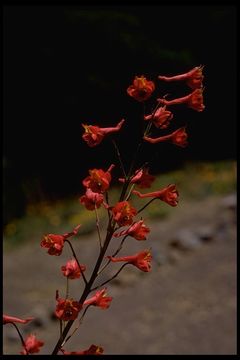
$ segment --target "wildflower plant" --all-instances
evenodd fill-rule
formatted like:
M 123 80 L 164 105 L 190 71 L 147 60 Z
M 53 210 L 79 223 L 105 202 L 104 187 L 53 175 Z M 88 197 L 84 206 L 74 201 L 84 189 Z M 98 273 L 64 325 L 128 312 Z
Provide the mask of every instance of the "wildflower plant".
M 173 110 L 174 106 L 179 104 L 186 105 L 192 110 L 200 112 L 204 110 L 203 97 L 203 66 L 198 66 L 184 74 L 173 76 L 158 76 L 158 81 L 165 82 L 184 81 L 190 88 L 192 92 L 178 99 L 167 100 L 165 96 L 156 99 L 153 107 L 153 95 L 156 90 L 155 82 L 143 76 L 136 76 L 125 92 L 134 100 L 143 104 L 144 110 L 143 118 L 139 120 L 143 130 L 136 152 L 128 169 L 124 166 L 121 156 L 121 152 L 114 139 L 115 133 L 124 132 L 125 118 L 118 122 L 115 126 L 107 128 L 94 124 L 82 124 L 84 131 L 81 139 L 90 147 L 101 146 L 101 142 L 111 137 L 122 174 L 118 180 L 121 188 L 117 203 L 111 203 L 109 195 L 112 179 L 116 164 L 109 164 L 108 169 L 91 169 L 82 182 L 84 192 L 79 200 L 80 206 L 84 206 L 87 211 L 94 211 L 96 216 L 96 224 L 99 252 L 93 270 L 89 273 L 87 264 L 83 264 L 84 260 L 76 253 L 71 238 L 78 234 L 81 224 L 77 225 L 72 231 L 64 234 L 48 234 L 43 236 L 40 245 L 51 256 L 61 256 L 65 246 L 70 246 L 72 257 L 59 270 L 66 279 L 67 283 L 66 297 L 60 297 L 57 289 L 55 315 L 59 322 L 60 332 L 59 338 L 53 347 L 52 355 L 101 355 L 104 350 L 100 345 L 89 344 L 89 348 L 85 350 L 66 351 L 65 345 L 77 331 L 81 330 L 81 324 L 88 309 L 92 306 L 98 307 L 103 310 L 107 310 L 111 305 L 112 300 L 111 291 L 105 285 L 109 283 L 120 274 L 127 265 L 132 265 L 139 270 L 148 273 L 151 269 L 152 256 L 150 247 L 127 256 L 117 256 L 121 251 L 123 246 L 127 247 L 127 238 L 131 237 L 138 241 L 146 241 L 150 230 L 142 216 L 143 211 L 154 201 L 160 200 L 173 207 L 178 206 L 179 194 L 175 184 L 170 184 L 166 187 L 149 192 L 141 192 L 153 186 L 155 177 L 149 173 L 149 163 L 143 163 L 140 167 L 136 166 L 139 151 L 147 142 L 155 146 L 161 142 L 169 142 L 181 148 L 187 147 L 187 135 L 186 125 L 175 129 Z M 33 318 L 22 319 L 7 315 L 3 315 L 3 325 L 12 324 L 17 330 L 23 347 L 21 354 L 27 355 L 37 353 L 44 344 L 44 340 L 39 340 L 34 334 L 30 334 L 24 340 L 16 323 L 23 324 L 30 322 Z M 81 283 L 81 292 L 78 299 L 74 299 L 70 296 L 69 283 L 74 280 Z M 116 267 L 115 274 L 100 284 L 96 285 L 96 281 L 108 266 Z M 105 208 L 107 223 L 105 234 L 100 229 L 100 220 L 98 212 L 99 207 Z M 142 204 L 139 209 L 134 208 L 130 200 L 135 197 L 141 198 Z M 109 253 L 109 245 L 112 240 L 120 237 L 120 243 L 115 240 L 116 246 L 114 253 Z M 152 137 L 153 128 L 160 134 L 156 137 Z M 162 131 L 167 129 L 168 133 L 163 135 Z M 74 322 L 78 322 L 76 327 L 72 329 Z M 117 262 L 123 263 L 118 267 Z M 147 115 L 145 109 L 149 110 Z

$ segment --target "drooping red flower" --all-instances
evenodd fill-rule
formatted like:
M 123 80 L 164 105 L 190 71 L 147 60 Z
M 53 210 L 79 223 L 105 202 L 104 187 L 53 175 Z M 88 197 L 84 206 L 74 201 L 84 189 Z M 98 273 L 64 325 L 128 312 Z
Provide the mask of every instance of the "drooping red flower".
M 124 226 L 132 224 L 133 218 L 137 213 L 137 210 L 133 207 L 132 207 L 128 201 L 121 201 L 123 202 L 119 202 L 111 209 L 112 211 L 114 220 L 116 221 L 119 226 Z
M 132 256 L 117 257 L 107 256 L 107 258 L 111 260 L 113 262 L 120 262 L 124 261 L 129 263 L 135 266 L 141 270 L 141 271 L 148 272 L 151 270 L 151 264 L 152 256 L 150 252 L 150 250 L 144 250 Z
M 106 290 L 108 290 L 105 287 L 104 289 L 97 291 L 94 296 L 86 300 L 85 300 L 83 305 L 92 305 L 100 307 L 100 308 L 105 309 L 109 308 L 111 301 L 112 301 L 112 297 L 107 296 Z
M 57 256 L 61 255 L 64 245 L 65 237 L 61 235 L 49 234 L 44 236 L 41 242 L 41 247 L 48 248 L 48 254 Z
M 188 101 L 188 106 L 193 109 L 199 112 L 203 111 L 205 107 L 205 105 L 203 103 L 203 89 L 195 89 L 192 93 Z
M 104 197 L 102 194 L 94 192 L 89 188 L 87 188 L 85 195 L 81 196 L 79 200 L 80 200 L 80 203 L 84 204 L 87 210 L 95 210 L 95 208 L 99 208 L 103 202 L 104 201 Z
M 136 76 L 134 80 L 132 85 L 128 87 L 127 92 L 128 94 L 136 100 L 140 102 L 142 102 L 148 99 L 151 95 L 155 89 L 155 84 L 151 81 L 147 80 L 143 75 L 140 77 Z
M 86 266 L 84 265 L 79 265 L 81 266 L 81 270 L 80 271 L 77 261 L 74 259 L 72 259 L 67 261 L 66 265 L 61 267 L 61 270 L 64 276 L 70 279 L 75 279 L 80 278 L 80 277 L 85 270 L 86 270 Z
M 75 227 L 72 232 L 66 233 L 62 235 L 50 234 L 44 235 L 40 244 L 41 247 L 48 248 L 48 254 L 57 256 L 61 255 L 64 245 L 65 240 L 72 236 L 76 235 L 81 225 L 79 225 Z
M 144 224 L 143 220 L 140 220 L 132 225 L 126 230 L 124 230 L 118 233 L 114 233 L 114 237 L 119 237 L 123 236 L 128 235 L 136 239 L 137 240 L 146 240 L 146 236 L 150 231 L 150 229 Z
M 20 318 L 7 315 L 3 314 L 3 325 L 10 323 L 16 323 L 25 324 L 33 320 L 34 318 L 35 317 L 31 317 L 24 319 L 20 319 Z
M 144 140 L 150 143 L 154 144 L 166 141 L 170 141 L 174 144 L 181 147 L 186 147 L 188 143 L 187 142 L 187 138 L 188 136 L 186 132 L 186 128 L 184 127 L 178 129 L 172 133 L 168 135 L 163 136 L 156 138 L 146 137 L 148 136 L 143 137 Z
M 65 355 L 101 355 L 103 353 L 104 349 L 102 347 L 92 344 L 88 349 L 79 351 L 74 351 L 72 352 L 66 351 L 63 349 L 61 349 L 62 353 Z
M 187 140 L 188 134 L 186 132 L 186 128 L 184 127 L 178 129 L 171 134 L 171 139 L 172 143 L 178 146 L 182 147 L 186 147 L 188 143 L 187 144 Z
M 21 354 L 26 355 L 29 353 L 29 354 L 38 353 L 40 350 L 40 346 L 41 348 L 44 344 L 44 342 L 39 340 L 37 340 L 36 336 L 30 333 L 24 342 L 25 343 L 25 347 L 21 352 Z
M 142 169 L 140 169 L 135 171 L 135 174 L 130 181 L 130 184 L 135 184 L 140 188 L 147 188 L 151 187 L 152 182 L 156 179 L 155 178 L 154 176 L 149 174 L 148 171 L 150 171 L 146 168 Z M 123 183 L 125 182 L 125 179 L 123 178 L 119 178 L 118 180 Z
M 159 79 L 165 81 L 169 82 L 174 81 L 182 80 L 186 80 L 187 85 L 191 88 L 193 89 L 197 89 L 202 87 L 202 82 L 204 77 L 202 73 L 203 69 L 203 66 L 198 66 L 187 72 L 183 74 L 178 75 L 169 77 L 165 76 L 158 76 Z
M 125 121 L 123 118 L 115 127 L 102 128 L 98 126 L 82 124 L 83 127 L 85 131 L 83 135 L 82 136 L 83 140 L 86 141 L 87 145 L 91 147 L 94 147 L 101 143 L 105 136 L 119 131 Z
M 173 118 L 173 115 L 171 111 L 167 110 L 166 109 L 166 105 L 162 107 L 160 107 L 152 114 L 148 115 L 144 117 L 144 120 L 152 121 L 157 128 L 164 129 L 168 127 L 171 119 Z
M 106 172 L 105 172 L 101 169 L 97 169 L 89 170 L 89 172 L 90 176 L 86 177 L 83 181 L 83 185 L 87 188 L 90 188 L 93 192 L 98 193 L 103 193 L 108 190 L 111 180 L 111 170 L 116 166 L 112 164 Z
M 82 308 L 82 305 L 77 301 L 72 300 L 74 299 L 66 299 L 60 298 L 58 297 L 58 293 L 57 291 L 56 301 L 57 299 L 57 304 L 55 312 L 56 317 L 64 321 L 75 320 L 77 317 L 79 312 Z
M 168 106 L 172 105 L 181 104 L 187 104 L 187 106 L 199 112 L 203 111 L 205 107 L 203 103 L 203 89 L 201 88 L 197 88 L 199 89 L 196 89 L 191 93 L 184 97 L 178 98 L 171 100 L 167 100 L 163 98 L 161 98 L 157 99 L 157 101 L 164 105 Z
M 172 206 L 177 206 L 178 202 L 179 193 L 178 192 L 175 184 L 171 184 L 164 188 L 164 189 L 149 193 L 143 194 L 142 194 L 139 192 L 134 190 L 133 193 L 139 197 L 142 198 L 157 198 L 167 203 Z

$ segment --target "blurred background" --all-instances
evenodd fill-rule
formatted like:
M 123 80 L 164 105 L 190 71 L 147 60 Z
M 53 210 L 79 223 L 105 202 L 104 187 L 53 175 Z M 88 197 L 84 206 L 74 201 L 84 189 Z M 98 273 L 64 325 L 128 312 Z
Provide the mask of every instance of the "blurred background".
M 168 93 L 170 99 L 187 94 L 191 91 L 184 82 L 167 84 L 157 80 L 158 75 L 174 75 L 188 71 L 196 66 L 204 65 L 204 103 L 206 107 L 202 114 L 185 107 L 173 107 L 174 120 L 166 133 L 186 124 L 190 143 L 185 149 L 165 143 L 154 146 L 145 143 L 138 165 L 152 158 L 149 172 L 157 177 L 154 189 L 173 183 L 177 183 L 182 201 L 177 209 L 153 203 L 146 216 L 153 226 L 153 238 L 163 236 L 167 242 L 161 249 L 155 245 L 155 252 L 162 255 L 154 261 L 161 269 L 144 285 L 147 290 L 143 296 L 141 287 L 136 287 L 137 301 L 142 300 L 138 313 L 131 306 L 132 320 L 131 334 L 135 332 L 138 345 L 130 341 L 129 332 L 116 333 L 116 328 L 124 327 L 131 315 L 125 310 L 132 298 L 132 288 L 138 280 L 131 273 L 112 290 L 120 300 L 112 314 L 122 314 L 121 303 L 128 319 L 116 317 L 110 332 L 115 338 L 102 339 L 102 344 L 107 341 L 108 353 L 117 353 L 116 337 L 120 339 L 122 353 L 138 354 L 145 353 L 212 353 L 235 353 L 235 245 L 236 141 L 236 8 L 232 6 L 129 6 L 4 6 L 3 17 L 3 90 L 3 214 L 5 259 L 4 268 L 4 309 L 14 315 L 30 315 L 31 310 L 46 320 L 35 324 L 44 337 L 45 326 L 53 326 L 50 312 L 54 305 L 54 290 L 63 279 L 55 277 L 62 260 L 49 257 L 43 252 L 39 255 L 39 242 L 43 233 L 59 233 L 69 231 L 78 223 L 82 223 L 80 234 L 86 236 L 83 254 L 92 264 L 95 253 L 86 248 L 96 224 L 93 212 L 87 212 L 77 201 L 84 192 L 82 182 L 91 168 L 106 168 L 117 161 L 111 141 L 107 139 L 96 148 L 89 148 L 82 139 L 82 123 L 104 126 L 116 125 L 123 118 L 127 119 L 120 134 L 114 135 L 127 168 L 137 145 L 140 129 L 139 120 L 143 112 L 142 105 L 128 96 L 126 90 L 136 76 L 144 75 L 156 83 L 156 90 L 146 109 L 147 114 L 152 109 L 155 99 Z M 202 244 L 206 239 L 216 240 L 212 247 L 200 247 L 198 258 L 185 257 L 189 249 L 198 249 L 198 242 L 190 237 L 190 245 L 176 243 L 167 230 L 177 230 L 185 218 L 187 228 L 197 226 L 208 233 L 197 237 Z M 16 270 L 25 278 L 37 263 L 45 265 L 46 277 L 42 278 L 43 270 L 23 284 L 16 281 Z M 4 339 L 8 353 L 20 346 L 11 330 Z M 161 298 L 162 311 L 158 318 L 158 308 L 146 311 L 146 303 L 153 301 L 147 295 Z M 113 176 L 112 199 L 117 199 L 119 170 L 115 168 Z M 84 331 L 83 343 L 87 348 L 92 325 L 97 328 L 93 316 L 89 326 Z M 44 289 L 41 294 L 35 288 L 36 275 L 39 286 Z M 21 301 L 15 294 L 25 289 Z M 39 300 L 46 305 L 48 313 L 39 306 Z M 161 264 L 166 264 L 166 272 L 162 276 Z M 187 288 L 193 289 L 193 293 L 180 293 Z M 45 284 L 47 276 L 51 276 L 51 284 Z M 171 301 L 163 305 L 166 294 Z M 183 288 L 178 286 L 182 281 L 187 285 Z M 46 303 L 51 295 L 53 304 Z M 27 302 L 32 302 L 32 308 L 27 308 Z M 205 280 L 210 273 L 217 275 Z M 203 267 L 206 273 L 196 272 Z M 105 313 L 99 323 L 104 324 Z M 170 274 L 172 289 L 167 279 Z M 165 229 L 163 221 L 169 221 Z M 229 335 L 223 342 L 223 334 Z M 148 347 L 143 341 L 148 338 Z M 137 208 L 140 203 L 134 199 Z M 157 337 L 151 337 L 154 330 Z M 194 286 L 199 280 L 199 288 Z M 26 246 L 31 242 L 33 248 Z M 195 326 L 200 321 L 200 328 Z
M 103 126 L 114 125 L 122 118 L 127 118 L 122 137 L 117 137 L 124 161 L 128 162 L 136 146 L 136 132 L 143 107 L 127 95 L 126 90 L 135 76 L 144 74 L 158 85 L 153 98 L 162 96 L 168 92 L 170 98 L 187 94 L 190 89 L 184 84 L 168 84 L 157 81 L 158 74 L 173 75 L 187 71 L 196 66 L 204 65 L 205 82 L 204 101 L 206 108 L 202 114 L 191 110 L 174 107 L 175 119 L 174 126 L 187 123 L 190 146 L 183 150 L 165 143 L 152 165 L 151 171 L 157 173 L 178 167 L 187 161 L 211 161 L 236 159 L 236 18 L 235 8 L 231 6 L 87 6 L 5 6 L 4 11 L 4 123 L 3 131 L 4 207 L 4 224 L 24 214 L 27 204 L 49 199 L 54 200 L 81 192 L 81 182 L 89 168 L 107 167 L 115 159 L 110 141 L 105 141 L 97 148 L 91 149 L 80 139 L 83 131 L 81 123 L 96 124 Z M 145 146 L 145 158 L 149 159 L 152 146 Z M 126 145 L 126 135 L 129 139 Z

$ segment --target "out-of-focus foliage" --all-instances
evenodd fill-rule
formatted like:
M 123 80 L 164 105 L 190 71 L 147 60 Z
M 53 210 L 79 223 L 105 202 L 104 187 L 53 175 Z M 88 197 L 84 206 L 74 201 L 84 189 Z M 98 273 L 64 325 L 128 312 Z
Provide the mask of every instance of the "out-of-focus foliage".
M 84 206 L 80 204 L 76 196 L 51 203 L 52 202 L 43 202 L 28 205 L 25 217 L 13 220 L 6 225 L 4 229 L 4 246 L 6 250 L 19 245 L 26 241 L 30 242 L 38 240 L 46 233 L 64 233 L 70 230 L 78 224 L 82 224 L 79 233 L 80 234 L 79 241 L 82 235 L 95 230 L 95 215 L 94 211 L 87 211 Z M 215 163 L 202 163 L 198 164 L 192 163 L 187 164 L 183 169 L 167 173 L 160 174 L 156 179 L 152 186 L 152 190 L 160 189 L 171 183 L 176 183 L 180 194 L 180 202 L 183 201 L 201 199 L 210 195 L 219 195 L 231 193 L 236 191 L 236 162 L 217 162 Z M 154 201 L 145 213 L 147 219 L 161 219 L 171 215 L 171 212 L 175 210 L 165 203 L 160 201 Z M 118 201 L 119 193 L 119 187 L 113 187 L 109 195 L 112 206 Z M 146 203 L 149 199 L 140 199 L 133 195 L 130 201 L 138 209 Z M 99 215 L 103 226 L 103 219 L 106 218 L 106 210 L 100 208 Z M 83 187 L 81 192 L 84 193 Z

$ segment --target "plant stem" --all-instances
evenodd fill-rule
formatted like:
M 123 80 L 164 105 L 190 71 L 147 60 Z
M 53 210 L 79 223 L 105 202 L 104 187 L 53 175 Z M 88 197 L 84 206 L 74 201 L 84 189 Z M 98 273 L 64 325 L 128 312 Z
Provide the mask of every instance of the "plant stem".
M 99 241 L 100 249 L 102 248 L 102 244 L 100 231 L 99 222 L 99 218 L 96 205 L 95 203 L 95 211 L 96 221 L 96 225 Z
M 28 356 L 29 354 L 29 353 L 26 347 L 26 345 L 24 341 L 23 337 L 20 332 L 20 330 L 19 330 L 17 325 L 15 323 L 11 322 L 9 323 L 12 324 L 15 328 L 20 338 L 22 344 Z
M 74 334 L 79 328 L 84 317 L 88 309 L 91 305 L 88 305 L 85 309 L 80 319 L 79 320 L 78 326 L 75 328 L 71 334 L 71 335 L 68 336 L 63 343 L 62 346 L 62 348 L 65 344 Z
M 107 283 L 111 281 L 115 278 L 117 277 L 117 276 L 122 270 L 125 266 L 129 264 L 128 262 L 126 263 L 124 263 L 117 272 L 116 274 L 109 279 L 105 281 L 99 285 L 91 289 L 91 291 L 95 290 L 99 288 Z
M 116 140 L 112 140 L 112 142 L 115 148 L 117 154 L 121 169 L 123 173 L 125 179 L 125 181 L 127 177 L 126 174 L 123 163 L 121 157 L 119 149 L 115 141 Z
M 66 278 L 67 282 L 66 289 L 66 300 L 68 298 L 69 294 L 69 280 L 67 276 L 67 280 Z
M 128 195 L 127 195 L 125 200 L 128 201 L 129 197 L 130 198 L 133 188 L 134 190 L 135 184 L 132 184 L 132 185 L 129 191 Z
M 82 272 L 81 266 L 79 262 L 75 252 L 71 243 L 67 238 L 65 241 L 65 243 L 66 241 L 69 245 L 72 251 L 74 257 L 77 263 L 81 274 L 85 283 L 86 286 L 87 284 L 88 283 L 83 271 Z
M 85 283 L 85 287 L 81 297 L 79 300 L 79 304 L 83 304 L 88 295 L 91 291 L 91 288 L 95 280 L 98 275 L 98 271 L 101 265 L 104 256 L 110 242 L 113 234 L 115 230 L 115 220 L 112 225 L 110 221 L 109 222 L 106 237 L 102 248 L 101 249 L 97 260 L 93 271 L 89 281 Z M 59 339 L 52 353 L 52 355 L 57 355 L 72 325 L 75 320 L 69 320 L 66 326 L 63 331 L 62 335 Z
M 91 291 L 91 288 L 94 282 L 98 275 L 99 269 L 109 244 L 112 238 L 115 228 L 116 223 L 115 219 L 112 223 L 112 216 L 109 218 L 106 236 L 103 246 L 100 248 L 100 252 L 94 268 L 91 276 L 89 281 L 87 281 L 82 271 L 73 248 L 70 242 L 66 240 L 69 244 L 72 250 L 74 256 L 79 266 L 85 283 L 85 287 L 79 301 L 80 304 L 83 304 L 88 295 Z M 133 168 L 134 168 L 138 153 L 143 141 L 142 139 L 138 145 L 137 149 L 131 164 L 130 169 L 127 177 L 122 163 L 120 153 L 114 141 L 112 141 L 117 151 L 117 153 L 122 170 L 125 177 L 125 180 L 119 200 L 119 202 L 123 200 L 126 194 L 128 186 L 130 182 L 130 179 Z M 56 344 L 54 349 L 51 355 L 57 355 L 67 335 L 75 320 L 69 320 L 63 331 L 63 332 Z M 119 271 L 114 277 L 116 277 Z
M 110 255 L 113 257 L 117 255 L 121 249 L 123 244 L 125 240 L 129 235 L 125 235 L 125 236 L 122 240 L 119 247 L 118 248 L 113 255 Z M 106 264 L 99 270 L 98 275 L 103 272 L 104 269 L 108 266 L 111 261 L 112 260 L 108 260 Z
M 157 197 L 153 198 L 147 203 L 139 210 L 137 212 L 138 214 L 142 211 L 152 202 L 158 198 L 155 198 Z

